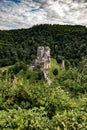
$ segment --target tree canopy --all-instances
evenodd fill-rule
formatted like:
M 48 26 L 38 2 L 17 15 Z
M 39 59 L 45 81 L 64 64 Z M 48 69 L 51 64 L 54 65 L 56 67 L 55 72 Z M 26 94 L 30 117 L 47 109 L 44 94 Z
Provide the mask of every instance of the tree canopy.
M 24 29 L 4 31 L 0 31 L 0 66 L 4 66 L 13 64 L 18 61 L 23 61 L 27 63 L 30 63 L 32 59 L 34 59 L 36 55 L 36 51 L 38 46 L 49 46 L 51 49 L 51 56 L 56 59 L 57 59 L 62 56 L 65 59 L 70 61 L 70 62 L 73 66 L 78 64 L 82 59 L 82 58 L 86 57 L 87 53 L 87 28 L 83 26 L 75 25 L 77 26 L 61 25 L 50 25 L 44 24 L 46 25 L 37 25 L 33 27 L 28 29 Z

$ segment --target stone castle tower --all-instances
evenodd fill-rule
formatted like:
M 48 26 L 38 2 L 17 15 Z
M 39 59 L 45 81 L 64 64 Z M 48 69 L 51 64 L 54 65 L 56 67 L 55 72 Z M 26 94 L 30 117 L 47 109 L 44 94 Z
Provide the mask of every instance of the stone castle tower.
M 32 70 L 40 70 L 44 72 L 44 71 L 47 72 L 48 72 L 48 68 L 49 69 L 51 65 L 50 53 L 50 49 L 47 45 L 46 47 L 41 46 L 37 48 L 37 55 L 36 59 L 32 61 L 30 68 Z
M 45 71 L 43 70 L 47 71 L 50 67 L 50 48 L 49 47 L 45 47 L 41 46 L 42 47 L 38 47 L 37 52 L 37 57 L 35 61 L 35 64 L 38 65 L 39 63 L 41 71 Z

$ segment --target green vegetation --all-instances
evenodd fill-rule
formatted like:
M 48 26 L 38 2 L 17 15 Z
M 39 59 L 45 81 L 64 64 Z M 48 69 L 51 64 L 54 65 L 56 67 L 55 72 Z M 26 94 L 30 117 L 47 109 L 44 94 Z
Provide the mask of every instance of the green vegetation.
M 87 60 L 86 56 L 87 52 L 87 28 L 82 26 L 73 26 L 51 25 L 39 25 L 29 29 L 14 30 L 6 31 L 0 31 L 0 90 L 0 130 L 59 130 L 87 130 Z M 52 82 L 50 87 L 44 79 L 43 74 L 39 71 L 33 71 L 29 70 L 29 64 L 36 56 L 36 48 L 39 46 L 49 46 L 51 49 L 51 67 L 49 70 L 48 75 Z M 65 68 L 61 68 L 58 64 L 62 62 L 63 59 L 65 62 Z M 36 68 L 40 68 L 39 64 Z
M 22 62 L 30 63 L 36 56 L 36 51 L 38 46 L 49 46 L 51 49 L 51 56 L 56 59 L 60 62 L 63 58 L 65 61 L 69 60 L 69 61 L 73 66 L 78 65 L 79 61 L 86 57 L 87 51 L 87 28 L 83 26 L 74 26 L 56 25 L 37 25 L 39 26 L 35 26 L 29 29 L 12 30 L 8 31 L 0 31 L 0 66 L 6 66 L 11 65 L 19 61 L 24 61 Z
M 52 80 L 52 84 L 49 86 L 44 80 L 43 76 L 44 75 L 39 72 L 30 71 L 25 63 L 21 62 L 16 64 L 6 70 L 6 68 L 3 72 L 3 68 L 0 72 L 0 129 L 3 130 L 13 130 L 11 129 L 18 130 L 82 130 L 86 130 L 87 128 L 87 75 L 84 70 L 80 70 L 80 66 L 83 65 L 83 61 L 81 62 L 79 67 L 69 68 L 68 70 L 60 68 L 57 63 L 55 59 L 52 59 L 51 64 L 52 65 L 49 71 L 49 75 Z M 58 71 L 58 73 L 54 75 L 54 71 Z

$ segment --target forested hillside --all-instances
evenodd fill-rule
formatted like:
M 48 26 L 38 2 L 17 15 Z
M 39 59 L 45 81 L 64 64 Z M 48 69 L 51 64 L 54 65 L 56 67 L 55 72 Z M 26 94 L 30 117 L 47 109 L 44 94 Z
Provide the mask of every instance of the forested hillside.
M 38 25 L 28 29 L 13 30 L 5 31 L 0 31 L 0 130 L 87 130 L 87 28 L 83 26 L 74 26 L 52 25 Z M 36 58 L 37 48 L 39 46 L 49 46 L 51 49 L 51 66 L 48 72 L 48 76 L 52 81 L 51 85 L 48 85 L 43 76 L 43 72 L 29 70 L 29 65 L 32 60 Z M 65 63 L 65 67 L 61 68 L 59 65 L 64 58 Z
M 30 63 L 33 58 L 34 60 L 36 53 L 37 47 L 42 45 L 47 46 L 49 46 L 51 49 L 51 56 L 56 59 L 57 59 L 57 62 L 60 59 L 65 59 L 66 61 L 69 60 L 69 61 L 72 65 L 76 65 L 83 59 L 87 56 L 87 28 L 83 26 L 78 26 L 52 25 L 38 25 L 28 29 L 13 30 L 7 31 L 0 31 L 0 66 L 12 65 L 13 64 L 19 61 L 23 61 L 27 63 Z
M 87 60 L 83 62 L 81 62 L 79 68 L 69 68 L 68 70 L 64 69 L 61 69 L 58 65 L 55 59 L 52 59 L 51 63 L 51 67 L 49 71 L 49 77 L 51 78 L 52 82 L 50 86 L 44 81 L 43 74 L 39 72 L 30 71 L 28 67 L 25 63 L 21 62 L 17 63 L 14 65 L 9 67 L 3 68 L 0 71 L 0 130 L 87 130 Z

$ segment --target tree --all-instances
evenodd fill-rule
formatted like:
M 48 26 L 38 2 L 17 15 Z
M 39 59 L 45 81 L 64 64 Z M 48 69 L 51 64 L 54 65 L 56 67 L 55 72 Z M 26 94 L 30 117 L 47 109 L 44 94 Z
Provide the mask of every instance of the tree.
M 53 71 L 53 73 L 56 77 L 58 74 L 58 69 L 56 67 Z

